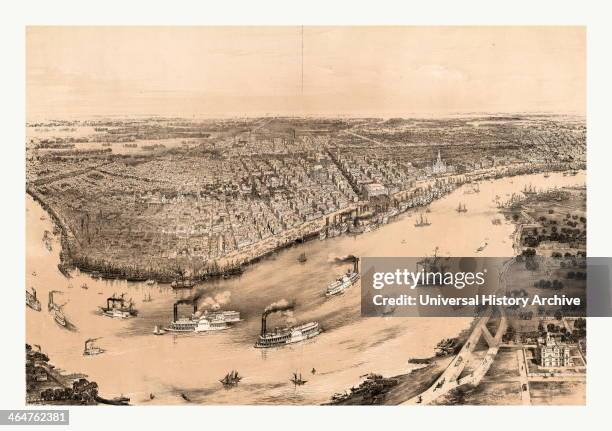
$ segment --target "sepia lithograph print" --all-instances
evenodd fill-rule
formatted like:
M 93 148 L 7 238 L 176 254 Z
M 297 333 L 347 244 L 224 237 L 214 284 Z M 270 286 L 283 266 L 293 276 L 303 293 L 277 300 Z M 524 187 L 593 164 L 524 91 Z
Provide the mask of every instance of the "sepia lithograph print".
M 586 404 L 586 318 L 534 306 L 510 317 L 493 307 L 477 317 L 401 317 L 392 307 L 374 318 L 362 315 L 362 264 L 366 258 L 418 257 L 430 263 L 442 257 L 504 257 L 504 270 L 514 267 L 520 274 L 504 281 L 506 290 L 516 296 L 533 290 L 541 294 L 583 291 L 586 251 L 586 44 L 584 27 L 28 27 L 27 31 L 26 220 L 26 331 L 25 377 L 28 405 L 255 405 L 539 405 Z

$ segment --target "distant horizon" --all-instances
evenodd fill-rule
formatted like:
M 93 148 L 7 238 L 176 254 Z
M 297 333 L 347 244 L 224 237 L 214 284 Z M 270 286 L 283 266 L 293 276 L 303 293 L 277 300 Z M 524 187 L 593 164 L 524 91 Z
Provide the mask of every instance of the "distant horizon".
M 272 118 L 327 120 L 334 119 L 376 119 L 387 120 L 396 118 L 399 119 L 433 119 L 456 118 L 473 118 L 487 116 L 514 116 L 518 115 L 527 116 L 576 117 L 586 119 L 586 116 L 582 113 L 567 111 L 500 111 L 496 112 L 464 112 L 442 113 L 411 113 L 392 115 L 357 115 L 343 114 L 327 115 L 323 114 L 317 115 L 305 115 L 275 114 L 271 113 L 267 114 L 242 116 L 229 114 L 225 116 L 183 115 L 139 114 L 95 114 L 84 116 L 76 114 L 58 117 L 27 119 L 26 123 L 53 121 L 81 121 L 111 119 L 174 119 L 201 120 L 251 119 Z
M 103 27 L 33 26 L 26 30 L 26 119 L 107 116 L 143 116 L 220 118 L 280 116 L 323 117 L 345 116 L 350 118 L 459 115 L 466 113 L 569 112 L 584 116 L 586 112 L 586 29 L 578 26 L 420 27 L 407 26 L 291 27 Z

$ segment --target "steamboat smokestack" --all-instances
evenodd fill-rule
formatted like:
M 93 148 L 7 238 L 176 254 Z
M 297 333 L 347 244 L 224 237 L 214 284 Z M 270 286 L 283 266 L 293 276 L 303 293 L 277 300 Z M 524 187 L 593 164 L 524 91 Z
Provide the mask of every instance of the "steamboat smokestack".
M 261 336 L 265 336 L 266 332 L 266 324 L 267 314 L 265 311 L 262 315 L 261 330 Z
M 359 260 L 361 260 L 357 257 L 355 257 L 354 260 L 354 272 L 357 273 L 359 272 Z
M 174 317 L 173 321 L 177 321 L 178 319 L 178 304 L 176 303 L 174 304 L 173 313 L 173 317 Z

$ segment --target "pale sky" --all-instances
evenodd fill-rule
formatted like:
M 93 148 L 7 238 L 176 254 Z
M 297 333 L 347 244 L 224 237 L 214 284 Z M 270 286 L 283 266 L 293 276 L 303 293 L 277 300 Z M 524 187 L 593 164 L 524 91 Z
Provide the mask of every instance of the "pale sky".
M 586 31 L 584 27 L 304 27 L 302 40 L 302 27 L 28 27 L 27 32 L 27 115 L 29 120 L 40 119 L 118 115 L 146 115 L 211 117 L 277 115 L 335 116 L 400 116 L 478 112 L 548 112 L 584 114 L 586 109 Z

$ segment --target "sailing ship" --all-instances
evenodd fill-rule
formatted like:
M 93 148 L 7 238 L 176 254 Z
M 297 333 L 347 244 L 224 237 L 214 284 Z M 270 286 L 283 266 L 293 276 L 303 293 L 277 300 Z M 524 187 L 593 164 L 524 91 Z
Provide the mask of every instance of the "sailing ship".
M 425 218 L 421 212 L 420 217 L 420 219 L 413 225 L 416 227 L 423 227 L 431 225 L 431 224 L 426 217 Z
M 459 203 L 459 204 L 456 210 L 459 213 L 467 212 L 467 209 L 465 204 Z
M 162 329 L 157 325 L 155 325 L 153 332 L 154 335 L 162 335 L 166 333 L 166 330 Z
M 444 274 L 447 270 L 447 265 L 444 264 L 449 262 L 449 258 L 442 258 L 438 256 L 439 247 L 435 246 L 432 257 L 426 257 L 421 260 L 417 262 L 417 271 L 423 271 L 423 273 L 439 273 Z M 434 278 L 434 283 L 428 283 L 426 276 L 421 284 L 422 285 L 437 285 L 440 283 L 436 283 Z
M 88 289 L 88 287 L 86 283 L 83 283 L 80 287 L 83 289 Z
M 40 311 L 41 310 L 41 306 L 40 302 L 37 298 L 37 294 L 35 289 L 32 286 L 32 293 L 26 290 L 26 305 L 36 311 Z
M 86 356 L 91 356 L 100 354 L 105 352 L 106 351 L 95 344 L 95 341 L 99 339 L 100 338 L 90 338 L 85 341 L 83 355 Z
M 152 300 L 150 292 L 143 298 L 142 302 L 151 302 Z
M 536 190 L 535 187 L 530 184 L 528 187 L 527 185 L 522 189 L 523 194 L 527 196 L 536 194 Z
M 219 381 L 224 387 L 229 388 L 236 386 L 242 379 L 243 377 L 239 375 L 237 371 L 236 370 L 232 370 L 224 376 L 224 378 L 219 380 Z
M 303 263 L 305 263 L 307 260 L 306 254 L 305 253 L 301 253 L 297 258 L 298 262 Z
M 293 386 L 300 386 L 305 384 L 306 382 L 307 384 L 307 380 L 302 379 L 302 376 L 300 372 L 298 375 L 297 371 L 293 373 L 293 377 L 289 380 L 295 385 Z

